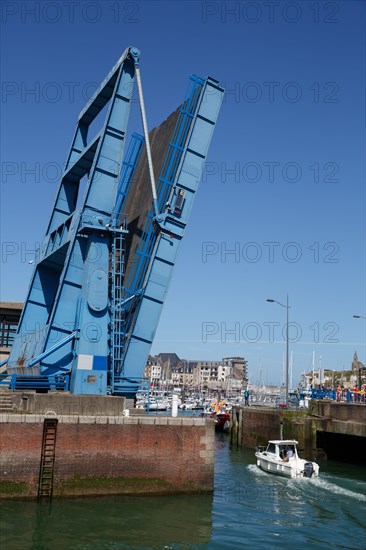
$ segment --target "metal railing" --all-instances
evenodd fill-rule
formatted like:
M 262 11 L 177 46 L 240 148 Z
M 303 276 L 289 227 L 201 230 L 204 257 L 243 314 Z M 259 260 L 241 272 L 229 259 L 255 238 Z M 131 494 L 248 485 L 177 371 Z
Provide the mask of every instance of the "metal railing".
M 69 377 L 62 375 L 41 376 L 29 375 L 30 376 L 15 374 L 4 374 L 0 375 L 0 386 L 4 386 L 13 391 L 16 390 L 35 390 L 39 389 L 48 390 L 67 391 L 69 388 Z
M 325 389 L 311 389 L 311 398 L 314 399 L 320 400 L 324 399 L 338 401 L 336 402 L 357 403 L 366 403 L 366 395 L 364 390 L 358 391 L 360 390 L 343 389 L 339 390 Z

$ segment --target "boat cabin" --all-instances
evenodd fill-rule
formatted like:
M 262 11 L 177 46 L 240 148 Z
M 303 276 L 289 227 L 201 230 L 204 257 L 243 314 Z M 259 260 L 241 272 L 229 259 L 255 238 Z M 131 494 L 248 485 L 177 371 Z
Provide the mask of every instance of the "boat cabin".
M 318 464 L 306 460 L 298 457 L 297 448 L 298 442 L 295 440 L 269 440 L 266 449 L 259 448 L 255 454 L 257 461 L 257 466 L 266 472 L 292 478 L 306 477 L 311 478 L 314 474 L 314 478 L 319 476 L 319 468 Z
M 269 441 L 265 452 L 272 454 L 279 458 L 283 460 L 287 457 L 297 457 L 297 446 L 298 442 L 294 440 L 273 440 Z

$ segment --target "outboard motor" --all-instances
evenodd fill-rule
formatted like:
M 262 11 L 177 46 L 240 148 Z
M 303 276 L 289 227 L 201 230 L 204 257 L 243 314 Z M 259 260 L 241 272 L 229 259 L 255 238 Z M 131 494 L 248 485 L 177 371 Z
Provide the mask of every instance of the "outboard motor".
M 304 471 L 303 473 L 304 477 L 311 478 L 314 472 L 314 468 L 312 463 L 310 462 L 306 462 L 304 467 Z

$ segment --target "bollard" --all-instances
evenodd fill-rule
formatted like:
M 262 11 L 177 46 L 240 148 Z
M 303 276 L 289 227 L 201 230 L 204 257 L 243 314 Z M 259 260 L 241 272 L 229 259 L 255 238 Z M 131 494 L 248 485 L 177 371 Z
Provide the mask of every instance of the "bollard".
M 178 396 L 177 394 L 173 394 L 172 405 L 172 417 L 177 417 L 178 415 Z

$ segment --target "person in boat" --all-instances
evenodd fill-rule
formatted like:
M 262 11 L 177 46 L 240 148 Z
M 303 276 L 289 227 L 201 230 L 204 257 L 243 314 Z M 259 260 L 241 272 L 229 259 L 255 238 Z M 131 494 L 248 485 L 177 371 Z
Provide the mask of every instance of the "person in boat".
M 214 403 L 213 402 L 214 410 L 214 411 L 216 414 L 220 412 L 222 405 L 223 404 L 219 401 L 218 397 Z
M 288 462 L 290 458 L 294 456 L 294 453 L 292 448 L 290 447 L 288 447 L 285 452 L 285 457 L 284 455 L 283 461 Z

